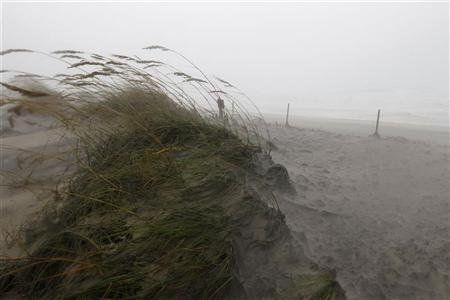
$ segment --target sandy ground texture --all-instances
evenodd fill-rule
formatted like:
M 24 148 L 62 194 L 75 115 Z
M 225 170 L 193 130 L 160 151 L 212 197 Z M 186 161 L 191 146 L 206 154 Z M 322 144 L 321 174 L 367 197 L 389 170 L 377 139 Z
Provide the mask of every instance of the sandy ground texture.
M 377 138 L 312 129 L 289 128 L 270 126 L 270 131 L 277 149 L 272 152 L 274 161 L 286 165 L 298 194 L 291 197 L 280 197 L 280 207 L 286 215 L 288 224 L 298 238 L 308 245 L 310 257 L 319 264 L 336 269 L 338 279 L 349 299 L 450 299 L 450 179 L 449 148 L 445 145 L 439 145 L 418 140 L 410 140 L 403 137 L 387 137 Z
M 7 108 L 2 108 L 0 140 L 0 256 L 5 254 L 14 255 L 17 249 L 8 247 L 16 236 L 18 228 L 25 223 L 32 220 L 34 214 L 38 212 L 45 204 L 62 177 L 62 175 L 68 172 L 69 139 L 60 132 L 54 128 L 54 121 L 48 116 L 23 112 L 19 114 L 8 112 Z

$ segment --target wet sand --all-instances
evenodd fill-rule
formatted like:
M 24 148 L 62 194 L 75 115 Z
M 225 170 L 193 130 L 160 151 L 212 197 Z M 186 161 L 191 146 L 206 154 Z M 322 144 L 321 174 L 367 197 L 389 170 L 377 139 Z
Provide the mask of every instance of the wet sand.
M 280 205 L 294 234 L 309 247 L 308 255 L 322 265 L 336 270 L 338 280 L 343 287 L 349 299 L 450 299 L 450 169 L 448 145 L 425 142 L 420 134 L 411 140 L 403 137 L 383 137 L 379 139 L 359 134 L 363 126 L 344 134 L 341 129 L 335 129 L 328 123 L 330 131 L 306 128 L 289 128 L 270 126 L 270 132 L 278 149 L 272 152 L 274 161 L 286 165 L 298 193 L 295 197 L 280 196 Z M 411 136 L 414 130 L 408 129 Z

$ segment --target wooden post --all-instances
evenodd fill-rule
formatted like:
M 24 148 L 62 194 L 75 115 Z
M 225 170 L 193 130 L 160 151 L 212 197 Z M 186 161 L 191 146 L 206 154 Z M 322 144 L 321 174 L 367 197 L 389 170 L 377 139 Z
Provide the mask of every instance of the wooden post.
M 382 110 L 378 109 L 377 119 L 376 123 L 376 127 L 374 135 L 375 137 L 379 137 L 378 128 L 379 128 L 379 124 L 380 112 Z
M 219 112 L 219 118 L 222 122 L 224 119 L 224 107 L 225 109 L 224 101 L 219 97 L 217 101 Z
M 286 116 L 285 125 L 287 127 L 289 127 L 289 120 L 288 122 L 289 116 L 289 112 L 290 104 L 288 103 Z

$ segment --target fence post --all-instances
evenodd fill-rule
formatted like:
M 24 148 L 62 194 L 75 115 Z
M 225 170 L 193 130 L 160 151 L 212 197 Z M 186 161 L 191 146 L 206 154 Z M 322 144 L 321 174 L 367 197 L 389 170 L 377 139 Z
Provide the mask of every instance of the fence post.
M 217 103 L 219 111 L 219 118 L 222 122 L 224 119 L 224 110 L 225 106 L 224 104 L 224 100 L 223 100 L 219 97 L 217 101 Z
M 286 118 L 285 122 L 285 126 L 288 127 L 289 127 L 289 120 L 288 122 L 289 116 L 289 111 L 290 105 L 288 102 L 287 109 Z
M 375 133 L 373 135 L 376 137 L 380 137 L 379 133 L 378 132 L 379 125 L 380 113 L 381 110 L 379 108 L 378 111 L 376 125 Z

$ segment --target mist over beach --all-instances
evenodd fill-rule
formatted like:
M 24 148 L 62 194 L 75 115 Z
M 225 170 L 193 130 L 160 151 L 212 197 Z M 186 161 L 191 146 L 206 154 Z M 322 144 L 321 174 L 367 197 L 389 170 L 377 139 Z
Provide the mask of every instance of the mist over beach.
M 168 2 L 129 3 L 7 2 L 1 4 L 0 191 L 0 299 L 179 299 L 450 300 L 450 193 L 449 4 L 445 2 L 230 2 Z
M 3 7 L 3 48 L 28 48 L 37 50 L 72 49 L 113 53 L 130 52 L 140 55 L 143 42 L 147 40 L 175 49 L 201 66 L 206 73 L 225 78 L 232 83 L 239 83 L 239 87 L 254 100 L 262 112 L 269 113 L 275 110 L 284 114 L 287 102 L 291 103 L 294 114 L 307 115 L 314 112 L 335 118 L 372 119 L 378 108 L 390 113 L 389 121 L 448 125 L 448 62 L 448 3 L 326 3 L 206 3 L 141 3 L 134 5 L 122 3 L 96 3 L 88 5 L 81 3 L 46 3 L 38 5 L 23 3 L 6 3 Z M 58 68 L 58 63 L 43 57 L 44 66 L 36 64 L 32 56 L 3 57 L 3 68 L 27 66 L 29 71 L 50 71 Z M 29 22 L 39 18 L 47 22 Z

